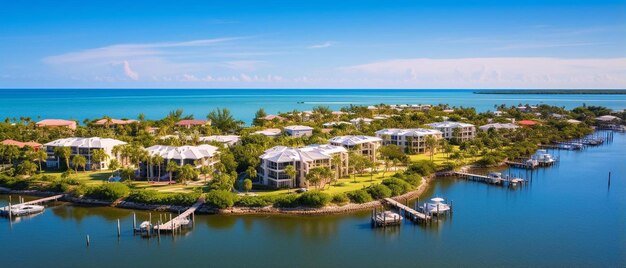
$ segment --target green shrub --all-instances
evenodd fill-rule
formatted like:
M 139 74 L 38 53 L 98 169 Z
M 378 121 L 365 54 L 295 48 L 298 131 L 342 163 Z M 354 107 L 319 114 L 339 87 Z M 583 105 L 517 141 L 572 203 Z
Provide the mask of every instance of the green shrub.
M 237 196 L 233 193 L 229 191 L 223 190 L 215 190 L 208 192 L 206 195 L 206 203 L 214 207 L 216 207 L 222 209 L 231 207 L 235 204 Z
M 126 200 L 139 203 L 152 204 L 177 205 L 190 205 L 194 204 L 199 199 L 200 193 L 192 192 L 194 193 L 165 193 L 159 192 L 155 190 L 133 190 Z
M 386 179 L 382 181 L 382 184 L 386 186 L 391 190 L 391 194 L 392 196 L 396 196 L 401 195 L 408 192 L 412 189 L 413 189 L 413 186 L 407 182 L 403 180 L 395 178 L 389 178 L 391 179 Z
M 387 186 L 380 184 L 376 185 L 374 185 L 367 188 L 366 189 L 367 191 L 373 199 L 380 199 L 384 198 L 389 197 L 391 196 L 392 192 Z
M 401 179 L 412 185 L 414 187 L 420 186 L 422 179 L 421 175 L 417 174 L 410 174 L 406 176 L 404 176 Z
M 356 191 L 348 192 L 347 195 L 348 197 L 352 202 L 357 203 L 366 203 L 372 201 L 372 197 L 371 196 L 367 191 L 363 190 L 354 190 Z
M 300 205 L 308 207 L 313 207 L 318 208 L 326 206 L 331 200 L 331 196 L 328 194 L 318 191 L 308 191 L 299 196 L 299 201 Z
M 15 190 L 25 190 L 30 188 L 32 180 L 30 179 L 23 179 L 2 175 L 0 178 L 0 186 L 8 188 Z
M 417 161 L 409 166 L 406 171 L 406 174 L 419 174 L 425 176 L 431 175 L 432 174 L 436 171 L 436 167 L 434 163 L 430 161 L 426 160 L 419 160 L 421 161 Z
M 294 194 L 290 194 L 292 195 L 287 195 L 276 197 L 274 199 L 274 206 L 277 207 L 288 208 L 300 206 L 298 196 Z
M 346 194 L 344 193 L 337 193 L 333 195 L 332 198 L 331 202 L 336 204 L 339 205 L 345 204 L 349 202 L 350 200 Z
M 116 182 L 113 183 L 109 183 L 94 187 L 88 187 L 85 195 L 91 198 L 99 199 L 104 200 L 111 201 L 128 196 L 130 192 L 130 190 L 128 186 L 122 183 Z
M 244 196 L 239 199 L 236 203 L 237 206 L 248 207 L 263 207 L 267 206 L 271 204 L 270 199 L 262 197 L 256 196 Z

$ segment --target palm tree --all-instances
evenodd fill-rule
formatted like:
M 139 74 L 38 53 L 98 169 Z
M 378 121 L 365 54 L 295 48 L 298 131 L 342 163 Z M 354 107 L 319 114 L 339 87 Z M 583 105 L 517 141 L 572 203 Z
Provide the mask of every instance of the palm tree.
M 432 136 L 427 136 L 425 140 L 426 147 L 427 147 L 430 153 L 430 159 L 432 163 L 433 161 L 434 154 L 436 143 L 437 145 L 437 140 Z
M 152 163 L 156 165 L 157 167 L 158 176 L 157 179 L 160 180 L 161 174 L 161 167 L 164 161 L 163 157 L 162 156 L 158 154 L 154 154 L 152 157 Z
M 39 151 L 34 152 L 32 156 L 33 160 L 36 160 L 38 163 L 39 167 L 39 171 L 41 174 L 42 170 L 42 162 L 46 160 L 47 158 L 47 154 L 46 152 L 42 150 L 37 150 Z
M 394 164 L 393 163 L 391 160 L 387 159 L 385 159 L 384 162 L 383 176 L 384 177 L 385 177 L 385 173 L 389 171 L 390 167 Z
M 247 177 L 251 179 L 253 179 L 257 177 L 257 171 L 253 166 L 249 166 L 247 170 L 246 171 Z
M 295 184 L 295 177 L 297 172 L 294 166 L 292 165 L 287 165 L 284 170 L 285 174 L 292 180 L 292 188 Z
M 76 172 L 78 172 L 78 168 L 81 167 L 85 172 L 87 161 L 85 157 L 81 155 L 74 155 L 72 158 L 72 163 L 74 166 Z
M 334 154 L 331 159 L 331 166 L 334 166 L 335 168 L 335 180 L 342 176 L 340 167 L 342 166 L 342 158 L 341 154 Z
M 169 183 L 171 184 L 173 176 L 173 173 L 177 171 L 180 167 L 179 166 L 175 161 L 171 160 L 169 160 L 166 167 L 166 170 L 169 174 Z
M 106 161 L 109 157 L 103 149 L 96 149 L 96 150 L 91 151 L 92 169 L 95 169 L 94 166 L 97 163 L 99 169 L 102 168 L 101 165 L 102 162 Z
M 238 129 L 243 125 L 243 122 L 239 120 L 235 120 L 231 114 L 229 109 L 225 108 L 221 109 L 218 108 L 210 112 L 207 116 L 208 119 L 211 120 L 211 125 L 215 126 L 218 129 L 224 132 L 233 132 Z
M 54 149 L 54 153 L 56 157 L 62 158 L 65 160 L 66 166 L 69 171 L 70 168 L 70 163 L 69 159 L 71 155 L 72 151 L 70 147 L 57 147 Z

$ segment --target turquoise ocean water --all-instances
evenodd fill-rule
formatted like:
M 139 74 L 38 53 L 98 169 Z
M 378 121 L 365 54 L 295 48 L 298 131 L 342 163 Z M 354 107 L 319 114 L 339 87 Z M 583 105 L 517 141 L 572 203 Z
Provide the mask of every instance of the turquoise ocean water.
M 455 106 L 468 106 L 475 107 L 480 111 L 494 110 L 494 105 L 501 104 L 514 105 L 527 103 L 534 104 L 544 103 L 572 108 L 583 104 L 592 105 L 602 105 L 616 109 L 626 109 L 626 95 L 535 95 L 531 94 L 501 95 L 474 94 L 474 90 L 394 90 L 390 89 L 368 90 L 316 90 L 304 89 L 292 90 L 256 89 L 252 90 L 228 89 L 187 90 L 183 89 L 66 89 L 0 89 L 0 118 L 27 116 L 34 120 L 45 118 L 76 119 L 80 121 L 86 118 L 93 119 L 107 115 L 116 118 L 136 118 L 141 112 L 149 119 L 163 118 L 169 111 L 180 108 L 197 118 L 205 118 L 210 111 L 216 108 L 229 108 L 236 118 L 250 123 L 255 113 L 259 108 L 264 108 L 269 113 L 285 112 L 295 110 L 309 110 L 316 106 L 321 105 L 336 109 L 352 104 L 356 105 L 391 104 L 436 104 L 443 103 Z

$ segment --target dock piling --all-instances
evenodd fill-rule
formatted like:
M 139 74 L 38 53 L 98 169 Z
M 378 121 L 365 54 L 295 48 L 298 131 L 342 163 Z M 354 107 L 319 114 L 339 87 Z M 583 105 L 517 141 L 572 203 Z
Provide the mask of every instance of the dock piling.
M 86 244 L 88 248 L 90 245 L 90 236 L 88 235 L 86 235 Z
M 119 238 L 121 235 L 120 220 L 118 217 L 117 222 L 117 237 Z

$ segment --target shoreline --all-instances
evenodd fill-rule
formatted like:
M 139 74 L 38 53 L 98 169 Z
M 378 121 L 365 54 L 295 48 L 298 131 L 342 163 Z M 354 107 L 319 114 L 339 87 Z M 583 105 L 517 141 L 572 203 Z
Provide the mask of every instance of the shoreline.
M 341 206 L 336 205 L 319 208 L 307 208 L 303 207 L 289 208 L 279 208 L 271 206 L 261 207 L 235 207 L 224 209 L 220 209 L 209 207 L 203 204 L 197 211 L 198 214 L 216 215 L 312 215 L 330 215 L 343 214 L 367 210 L 385 205 L 381 200 L 375 200 L 370 202 L 360 204 L 352 203 Z M 138 203 L 126 201 L 115 202 L 69 196 L 64 196 L 60 200 L 64 202 L 85 206 L 111 207 L 115 208 L 144 210 L 149 211 L 178 212 L 186 210 L 189 206 Z M 390 197 L 396 201 L 414 199 L 418 197 L 426 191 L 436 176 L 435 174 L 429 176 L 423 177 L 421 184 L 414 190 L 398 196 Z M 13 195 L 40 196 L 49 196 L 60 193 L 32 190 L 14 190 L 0 187 L 0 194 Z

